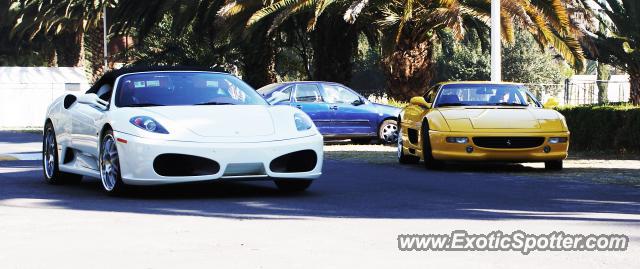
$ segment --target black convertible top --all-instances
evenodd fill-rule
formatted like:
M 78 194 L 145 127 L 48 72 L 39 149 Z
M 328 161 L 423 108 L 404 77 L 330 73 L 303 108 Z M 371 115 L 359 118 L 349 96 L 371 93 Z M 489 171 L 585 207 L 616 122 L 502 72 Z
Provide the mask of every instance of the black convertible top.
M 92 86 L 86 93 L 96 93 L 101 86 L 106 84 L 113 85 L 116 79 L 121 76 L 126 74 L 143 72 L 164 71 L 198 71 L 215 72 L 226 73 L 224 70 L 220 69 L 205 68 L 201 67 L 177 66 L 133 66 L 109 71 L 102 75 Z

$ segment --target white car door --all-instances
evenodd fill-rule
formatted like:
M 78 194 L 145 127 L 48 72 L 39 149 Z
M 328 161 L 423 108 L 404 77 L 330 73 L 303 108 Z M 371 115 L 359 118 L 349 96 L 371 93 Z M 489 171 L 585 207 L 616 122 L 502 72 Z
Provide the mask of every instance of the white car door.
M 70 111 L 72 120 L 72 147 L 79 153 L 96 161 L 85 165 L 93 169 L 97 168 L 97 159 L 99 151 L 99 133 L 102 126 L 98 126 L 105 116 L 105 111 L 98 107 L 88 104 L 77 103 Z M 101 99 L 109 101 L 111 94 L 111 87 L 108 85 L 104 85 L 98 90 L 97 94 Z

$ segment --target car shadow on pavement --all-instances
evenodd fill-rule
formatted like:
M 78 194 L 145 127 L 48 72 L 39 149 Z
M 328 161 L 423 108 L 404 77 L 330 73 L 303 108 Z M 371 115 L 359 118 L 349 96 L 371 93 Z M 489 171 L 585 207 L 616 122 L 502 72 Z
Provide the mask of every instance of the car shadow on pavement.
M 0 206 L 51 208 L 61 208 L 81 210 L 212 217 L 239 219 L 303 219 L 313 217 L 387 219 L 461 219 L 484 220 L 515 219 L 599 221 L 627 223 L 640 223 L 640 189 L 634 187 L 556 179 L 554 175 L 561 172 L 510 173 L 518 167 L 494 167 L 499 171 L 488 172 L 483 168 L 465 167 L 440 171 L 429 171 L 419 166 L 378 165 L 332 161 L 325 161 L 324 175 L 305 193 L 289 194 L 278 191 L 271 182 L 244 182 L 240 183 L 222 182 L 135 188 L 127 195 L 120 197 L 110 197 L 101 193 L 99 180 L 88 177 L 79 184 L 53 186 L 43 182 L 39 162 L 26 161 L 0 162 Z

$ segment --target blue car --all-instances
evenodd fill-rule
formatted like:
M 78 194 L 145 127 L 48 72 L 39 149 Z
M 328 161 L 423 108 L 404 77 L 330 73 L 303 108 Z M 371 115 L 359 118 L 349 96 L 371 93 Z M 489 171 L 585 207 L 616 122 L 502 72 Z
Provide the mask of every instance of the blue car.
M 356 143 L 368 143 L 377 138 L 384 143 L 395 143 L 397 139 L 397 118 L 401 109 L 395 107 L 373 103 L 346 86 L 337 83 L 327 82 L 308 82 L 292 82 L 271 84 L 259 89 L 258 92 L 273 105 L 287 105 L 296 107 L 307 113 L 312 119 L 319 130 L 326 138 L 345 139 L 349 138 Z

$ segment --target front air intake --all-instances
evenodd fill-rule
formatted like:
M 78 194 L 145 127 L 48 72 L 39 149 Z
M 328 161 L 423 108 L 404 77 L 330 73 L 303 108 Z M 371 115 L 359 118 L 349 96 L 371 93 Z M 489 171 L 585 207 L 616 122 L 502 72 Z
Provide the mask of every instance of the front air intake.
M 290 173 L 307 172 L 311 171 L 315 168 L 317 161 L 317 154 L 312 150 L 304 150 L 287 154 L 279 157 L 273 160 L 270 165 L 270 171 L 278 173 Z
M 206 158 L 195 156 L 180 154 L 161 154 L 154 159 L 153 166 L 155 171 L 158 175 L 168 177 L 179 177 L 200 176 L 213 175 L 218 173 L 220 169 L 220 165 L 215 161 Z
M 508 149 L 527 148 L 533 148 L 541 146 L 544 143 L 545 139 L 544 137 L 473 137 L 473 143 L 479 147 L 488 148 Z

